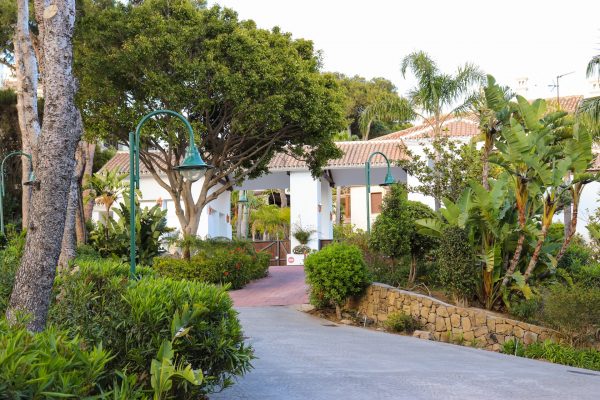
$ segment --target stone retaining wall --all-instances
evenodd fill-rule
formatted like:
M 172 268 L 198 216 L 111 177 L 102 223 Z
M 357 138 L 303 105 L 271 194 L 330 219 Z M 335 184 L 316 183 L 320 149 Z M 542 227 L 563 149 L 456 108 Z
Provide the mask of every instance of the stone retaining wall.
M 484 310 L 463 308 L 450 305 L 431 297 L 398 289 L 385 284 L 373 283 L 362 297 L 351 306 L 378 323 L 384 322 L 389 314 L 396 312 L 402 312 L 410 315 L 419 320 L 425 329 L 432 333 L 435 340 L 447 342 L 457 341 L 498 352 L 505 341 L 515 338 L 520 342 L 526 344 L 545 340 L 549 338 L 558 341 L 560 335 L 554 330 L 514 320 L 496 316 Z

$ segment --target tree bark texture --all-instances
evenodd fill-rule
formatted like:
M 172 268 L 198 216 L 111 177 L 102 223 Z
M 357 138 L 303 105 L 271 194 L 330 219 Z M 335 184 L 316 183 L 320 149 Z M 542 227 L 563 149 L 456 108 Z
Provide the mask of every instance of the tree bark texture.
M 85 160 L 83 156 L 83 143 L 80 142 L 79 146 L 77 147 L 75 168 L 71 180 L 65 220 L 65 224 L 58 265 L 59 270 L 67 269 L 70 260 L 76 256 L 76 252 L 78 241 L 78 236 L 77 217 L 81 210 L 80 181 L 83 174 L 84 164 Z
M 32 193 L 27 237 L 21 264 L 17 271 L 7 314 L 9 320 L 14 321 L 19 314 L 28 314 L 27 328 L 32 331 L 41 331 L 45 326 L 55 274 L 63 236 L 68 199 L 75 164 L 74 155 L 81 133 L 80 117 L 74 102 L 76 84 L 72 72 L 73 53 L 72 42 L 75 14 L 75 0 L 56 0 L 54 4 L 46 6 L 43 12 L 44 35 L 43 40 L 45 88 L 45 101 L 43 126 L 37 144 L 33 149 L 34 165 L 37 176 L 37 181 Z M 28 8 L 26 0 L 18 0 L 19 18 L 19 26 L 22 30 L 28 23 Z M 31 75 L 21 76 L 22 80 L 31 79 L 37 72 L 31 71 Z M 19 58 L 23 59 L 25 54 L 21 48 Z
M 84 186 L 92 175 L 93 173 L 93 165 L 95 154 L 96 145 L 92 143 L 82 142 L 84 144 L 85 154 L 85 164 L 82 182 L 82 186 Z M 84 222 L 90 220 L 92 216 L 94 205 L 94 200 L 90 199 L 88 202 L 83 204 L 83 216 Z M 82 199 L 87 198 L 89 194 L 89 190 L 85 190 L 82 194 Z
M 18 12 L 14 43 L 14 48 L 17 82 L 16 86 L 17 98 L 17 109 L 19 126 L 22 137 L 22 149 L 24 153 L 32 154 L 35 143 L 40 134 L 40 127 L 38 113 L 37 93 L 38 85 L 38 66 L 32 41 L 32 36 L 29 26 L 29 4 L 18 1 Z M 31 191 L 30 186 L 24 186 L 22 192 L 22 224 L 25 229 L 29 218 Z M 31 170 L 30 162 L 26 157 L 22 157 L 22 181 L 28 180 Z

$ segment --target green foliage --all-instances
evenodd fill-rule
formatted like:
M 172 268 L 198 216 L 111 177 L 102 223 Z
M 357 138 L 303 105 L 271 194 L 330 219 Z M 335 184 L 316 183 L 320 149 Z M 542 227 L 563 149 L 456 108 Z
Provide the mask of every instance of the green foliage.
M 600 288 L 591 288 L 578 285 L 571 286 L 553 285 L 543 295 L 543 305 L 542 320 L 545 324 L 558 330 L 573 338 L 574 343 L 585 344 L 595 339 L 600 329 Z
M 408 156 L 406 161 L 399 161 L 400 165 L 411 175 L 418 179 L 419 185 L 414 187 L 410 187 L 411 191 L 435 198 L 441 202 L 445 198 L 456 202 L 461 194 L 469 185 L 470 181 L 481 181 L 482 172 L 481 151 L 477 149 L 475 143 L 468 143 L 462 144 L 446 137 L 440 137 L 427 146 L 423 146 L 424 156 L 407 151 Z M 436 168 L 430 161 L 435 159 L 437 164 L 444 168 Z
M 11 152 L 18 151 L 22 149 L 21 139 L 16 105 L 17 101 L 16 93 L 11 89 L 0 89 L 0 161 Z M 4 182 L 5 196 L 3 200 L 4 208 L 4 222 L 7 223 L 21 224 L 21 198 L 22 194 L 21 177 L 21 157 L 14 156 L 7 159 L 4 164 Z M 6 15 L 2 15 L 9 9 L 16 9 L 16 4 L 9 0 L 2 0 L 0 3 L 0 23 L 5 20 Z M 0 28 L 0 41 L 4 33 L 5 25 Z M 5 56 L 0 49 L 0 60 Z M 12 36 L 14 31 L 10 31 Z
M 232 306 L 231 300 L 224 289 L 203 283 L 187 281 L 177 281 L 165 278 L 153 278 L 151 271 L 141 268 L 143 278 L 135 282 L 127 280 L 127 266 L 105 260 L 99 264 L 87 259 L 84 263 L 77 261 L 73 272 L 58 279 L 55 286 L 56 299 L 53 303 L 49 317 L 52 324 L 68 330 L 72 337 L 79 336 L 89 343 L 102 343 L 115 356 L 110 362 L 111 368 L 120 368 L 137 375 L 142 386 L 151 387 L 148 372 L 165 340 L 172 341 L 177 367 L 190 365 L 191 370 L 200 370 L 204 372 L 204 380 L 200 388 L 184 379 L 178 379 L 172 389 L 185 399 L 197 398 L 199 394 L 213 392 L 231 384 L 233 376 L 248 372 L 253 350 L 244 344 L 240 325 Z M 177 334 L 182 337 L 175 340 Z
M 155 258 L 154 263 L 154 268 L 160 276 L 193 281 L 207 282 L 216 284 L 227 285 L 233 289 L 240 289 L 252 280 L 266 276 L 270 261 L 270 255 L 263 252 L 256 252 L 250 243 L 242 242 L 209 241 L 204 243 L 197 249 L 196 253 L 189 261 L 181 259 L 165 258 Z
M 214 6 L 207 10 L 204 2 L 185 0 L 151 0 L 138 3 L 102 2 L 85 1 L 80 7 L 74 41 L 75 61 L 74 69 L 80 83 L 78 98 L 86 127 L 110 141 L 124 141 L 132 123 L 149 112 L 162 107 L 185 113 L 194 127 L 205 160 L 213 166 L 214 183 L 225 177 L 244 178 L 249 172 L 253 176 L 266 172 L 269 160 L 278 152 L 288 152 L 306 159 L 311 170 L 317 175 L 327 159 L 340 155 L 330 136 L 344 127 L 343 95 L 334 76 L 320 73 L 320 58 L 310 41 L 295 38 L 277 28 L 270 30 L 258 29 L 252 20 L 240 21 L 235 11 Z M 147 124 L 141 138 L 143 150 L 148 146 L 159 147 L 173 152 L 172 164 L 183 155 L 188 134 L 172 118 Z M 232 149 L 226 157 L 220 157 L 224 149 Z
M 389 330 L 395 332 L 403 332 L 410 333 L 421 328 L 420 322 L 411 316 L 400 312 L 396 312 L 388 315 L 384 325 Z
M 317 306 L 326 305 L 334 305 L 339 308 L 349 297 L 361 293 L 367 285 L 371 282 L 362 253 L 358 247 L 341 243 L 334 243 L 325 247 L 321 250 L 308 256 L 305 261 L 306 280 L 310 287 L 311 302 Z
M 252 233 L 252 237 L 256 237 L 257 234 L 261 234 L 265 238 L 273 238 L 282 239 L 286 238 L 289 231 L 290 223 L 290 208 L 286 207 L 282 208 L 274 204 L 262 205 L 260 206 L 250 214 L 250 222 Z
M 408 282 L 413 283 L 416 277 L 418 261 L 421 259 L 437 245 L 437 239 L 425 234 L 420 233 L 419 227 L 416 223 L 417 220 L 435 218 L 435 213 L 429 207 L 419 202 L 408 200 L 406 190 L 402 185 L 394 185 L 384 199 L 382 211 L 373 224 L 370 239 L 370 245 L 372 249 L 379 251 L 384 255 L 397 259 L 404 256 L 409 256 L 411 265 Z
M 96 145 L 94 156 L 92 172 L 95 173 L 99 171 L 116 153 L 116 149 L 112 148 L 107 148 L 103 149 L 98 145 Z
M 16 326 L 10 327 L 6 319 L 0 318 L 0 398 L 19 399 L 84 398 L 109 392 L 111 381 L 107 379 L 109 362 L 112 356 L 100 345 L 91 347 L 80 338 L 70 338 L 66 332 L 50 328 L 40 333 L 30 333 L 24 327 Z
M 4 248 L 0 250 L 0 315 L 4 315 L 6 310 L 13 286 L 16 272 L 20 264 L 26 237 L 24 232 L 19 234 L 15 232 L 11 232 L 7 229 L 7 242 Z
M 399 99 L 396 88 L 389 80 L 382 78 L 375 78 L 368 80 L 360 76 L 348 77 L 342 74 L 337 73 L 336 77 L 340 85 L 343 89 L 345 97 L 345 112 L 348 125 L 348 131 L 351 137 L 356 137 L 365 140 L 373 138 L 402 129 L 401 124 L 409 119 L 387 118 L 375 119 L 370 122 L 369 126 L 365 129 L 360 123 L 360 116 L 365 109 L 374 104 L 384 101 L 391 101 Z
M 532 323 L 539 323 L 540 315 L 542 308 L 543 303 L 541 298 L 537 296 L 534 296 L 528 299 L 521 299 L 511 304 L 510 310 L 510 314 L 521 320 Z
M 310 239 L 314 233 L 316 233 L 317 232 L 313 229 L 309 229 L 311 228 L 304 227 L 298 224 L 299 225 L 294 226 L 293 230 L 292 235 L 301 245 L 306 245 L 310 240 Z
M 554 343 L 550 341 L 538 342 L 525 346 L 511 339 L 505 342 L 502 349 L 503 353 L 515 355 L 528 358 L 545 360 L 554 363 L 592 370 L 600 371 L 600 351 L 593 349 L 577 349 L 567 345 Z
M 475 293 L 477 282 L 477 276 L 478 266 L 472 246 L 466 231 L 458 227 L 448 227 L 443 230 L 438 247 L 435 251 L 435 256 L 437 263 L 437 278 L 440 284 L 456 301 L 472 298 Z
M 96 225 L 90 234 L 90 243 L 102 257 L 110 257 L 128 261 L 130 254 L 130 214 L 127 195 L 124 203 L 120 203 L 119 208 L 112 209 L 119 219 L 110 218 Z M 151 265 L 153 259 L 161 253 L 161 237 L 165 234 L 174 230 L 167 227 L 166 212 L 158 204 L 150 208 L 140 208 L 136 201 L 136 234 L 137 262 L 144 265 Z

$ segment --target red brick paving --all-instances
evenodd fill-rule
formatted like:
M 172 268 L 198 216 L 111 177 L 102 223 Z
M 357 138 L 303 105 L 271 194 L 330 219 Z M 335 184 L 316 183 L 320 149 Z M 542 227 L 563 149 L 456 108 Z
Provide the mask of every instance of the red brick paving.
M 274 266 L 269 268 L 269 275 L 265 278 L 252 282 L 242 289 L 229 292 L 233 300 L 236 307 L 280 306 L 285 305 L 291 305 L 308 303 L 308 297 L 307 293 L 308 287 L 305 283 L 305 276 L 303 266 Z

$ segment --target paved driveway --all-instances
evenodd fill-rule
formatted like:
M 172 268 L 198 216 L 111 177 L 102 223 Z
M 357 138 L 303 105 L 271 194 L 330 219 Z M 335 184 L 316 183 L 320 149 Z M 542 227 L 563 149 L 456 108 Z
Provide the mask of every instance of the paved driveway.
M 307 289 L 305 282 L 304 266 L 275 266 L 269 268 L 269 273 L 267 277 L 250 283 L 240 290 L 232 291 L 230 293 L 235 305 L 239 307 L 274 306 L 298 304 L 303 304 L 308 302 Z
M 255 369 L 232 387 L 219 394 L 213 395 L 211 399 L 310 400 L 333 399 L 347 400 L 386 399 L 434 400 L 472 399 L 483 400 L 505 399 L 514 400 L 600 400 L 600 373 L 442 343 L 428 341 L 347 326 L 333 326 L 329 321 L 322 320 L 287 307 L 249 307 L 238 309 L 245 332 L 256 351 Z

